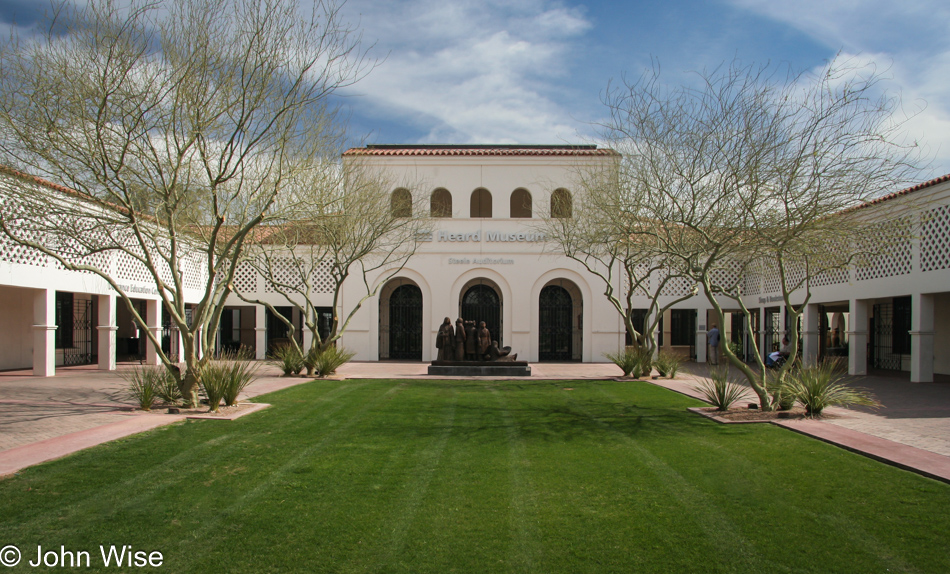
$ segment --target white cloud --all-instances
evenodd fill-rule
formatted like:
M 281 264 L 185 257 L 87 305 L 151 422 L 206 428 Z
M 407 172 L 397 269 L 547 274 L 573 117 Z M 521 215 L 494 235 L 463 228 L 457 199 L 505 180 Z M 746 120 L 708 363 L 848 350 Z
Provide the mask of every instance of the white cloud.
M 406 118 L 426 134 L 424 142 L 472 143 L 553 143 L 576 139 L 576 131 L 586 126 L 571 119 L 570 112 L 559 103 L 573 63 L 575 44 L 592 27 L 580 11 L 545 1 L 496 2 L 410 0 L 382 5 L 356 3 L 370 12 L 360 21 L 366 40 L 377 40 L 377 52 L 386 51 L 386 60 L 350 92 L 361 94 L 360 105 L 366 113 Z
M 950 81 L 950 37 L 946 34 L 950 26 L 950 5 L 944 0 L 921 0 L 898 2 L 887 0 L 846 0 L 831 2 L 824 0 L 800 0 L 796 2 L 773 2 L 769 0 L 731 0 L 732 4 L 788 25 L 808 35 L 833 50 L 842 50 L 855 54 L 854 58 L 874 61 L 887 79 L 881 86 L 900 96 L 906 113 L 912 117 L 907 124 L 909 136 L 921 142 L 934 158 L 933 176 L 950 173 Z

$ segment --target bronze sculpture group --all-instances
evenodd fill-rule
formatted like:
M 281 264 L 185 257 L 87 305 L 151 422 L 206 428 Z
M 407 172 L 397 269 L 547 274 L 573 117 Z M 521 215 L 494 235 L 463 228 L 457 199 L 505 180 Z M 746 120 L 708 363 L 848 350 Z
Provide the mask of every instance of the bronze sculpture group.
M 490 332 L 484 321 L 479 322 L 477 329 L 474 321 L 465 321 L 461 318 L 457 319 L 454 328 L 449 317 L 446 317 L 437 334 L 436 346 L 438 350 L 437 361 L 441 362 L 458 361 L 515 361 L 518 354 L 510 355 L 511 347 L 499 348 L 497 341 L 492 340 Z

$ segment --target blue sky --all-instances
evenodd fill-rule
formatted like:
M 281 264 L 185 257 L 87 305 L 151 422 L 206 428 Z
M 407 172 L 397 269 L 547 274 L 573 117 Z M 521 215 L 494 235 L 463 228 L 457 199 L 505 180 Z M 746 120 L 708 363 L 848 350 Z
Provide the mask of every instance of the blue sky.
M 364 40 L 381 63 L 363 80 L 343 92 L 341 100 L 349 115 L 352 129 L 369 143 L 584 143 L 597 137 L 592 124 L 605 114 L 599 98 L 609 81 L 638 76 L 656 58 L 668 83 L 691 82 L 690 71 L 713 67 L 736 58 L 744 62 L 786 64 L 797 70 L 819 69 L 838 54 L 885 71 L 887 89 L 900 95 L 905 111 L 917 114 L 908 124 L 909 134 L 925 145 L 934 163 L 924 178 L 950 172 L 950 3 L 945 0 L 685 0 L 612 2 L 536 0 L 349 0 L 343 10 L 348 19 L 362 28 Z M 14 16 L 20 25 L 30 25 L 43 1 L 0 0 L 0 24 L 9 25 Z

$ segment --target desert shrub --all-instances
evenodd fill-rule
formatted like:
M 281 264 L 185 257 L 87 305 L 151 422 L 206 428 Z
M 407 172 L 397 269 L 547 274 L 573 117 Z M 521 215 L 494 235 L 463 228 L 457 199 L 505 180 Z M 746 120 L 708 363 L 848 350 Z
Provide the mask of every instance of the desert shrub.
M 792 409 L 796 402 L 796 396 L 788 389 L 783 380 L 779 378 L 781 372 L 768 370 L 766 373 L 766 389 L 771 397 L 772 403 L 777 410 L 784 411 Z
M 740 384 L 733 378 L 728 368 L 721 368 L 711 369 L 709 377 L 698 383 L 694 388 L 711 404 L 721 411 L 727 410 L 735 403 L 749 397 L 748 388 Z
M 333 373 L 338 368 L 352 359 L 355 354 L 341 347 L 331 346 L 318 354 L 315 364 L 315 374 L 319 377 L 325 377 Z
M 784 391 L 791 395 L 806 408 L 807 415 L 818 416 L 827 406 L 838 406 L 861 405 L 876 407 L 882 406 L 867 389 L 851 387 L 846 384 L 846 371 L 842 360 L 825 360 L 816 366 L 797 368 L 789 373 L 784 383 Z
M 653 365 L 657 370 L 661 376 L 665 376 L 671 379 L 675 377 L 682 363 L 687 359 L 681 354 L 665 350 L 660 350 L 654 360 Z
M 239 394 L 254 380 L 258 366 L 246 351 L 235 352 L 223 353 L 219 359 L 211 361 L 202 368 L 200 375 L 201 388 L 207 398 L 211 411 L 216 411 L 222 400 L 226 406 L 236 405 Z
M 177 381 L 171 373 L 163 366 L 160 366 L 156 369 L 161 372 L 157 376 L 155 392 L 159 400 L 163 403 L 169 405 L 179 405 L 182 399 L 181 389 Z
M 626 347 L 616 353 L 605 353 L 604 356 L 619 367 L 623 372 L 623 376 L 637 378 L 651 374 L 653 363 L 652 353 L 643 348 Z
M 289 376 L 298 374 L 304 369 L 304 357 L 300 350 L 292 344 L 287 343 L 283 344 L 275 345 L 269 356 L 269 362 L 281 369 L 285 376 Z
M 311 346 L 308 351 L 304 355 L 302 361 L 308 377 L 313 376 L 315 370 L 317 365 L 317 362 L 321 353 L 319 347 L 315 346 Z
M 158 392 L 162 384 L 161 379 L 165 376 L 171 377 L 163 366 L 144 366 L 121 372 L 121 375 L 127 384 L 125 395 L 132 400 L 143 410 L 148 411 L 160 397 Z

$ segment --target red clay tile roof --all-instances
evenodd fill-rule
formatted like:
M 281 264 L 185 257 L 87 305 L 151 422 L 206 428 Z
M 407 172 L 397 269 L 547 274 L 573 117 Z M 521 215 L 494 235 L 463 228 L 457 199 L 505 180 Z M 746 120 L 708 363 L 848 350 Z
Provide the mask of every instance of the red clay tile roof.
M 858 207 L 866 207 L 877 204 L 918 191 L 946 182 L 950 181 L 950 173 L 933 179 L 904 189 L 896 192 L 891 193 L 870 201 Z
M 344 152 L 344 156 L 368 155 L 373 156 L 591 156 L 612 157 L 620 155 L 612 149 L 599 149 L 594 145 L 507 145 L 495 144 L 473 145 L 425 145 L 378 144 L 368 145 L 364 148 L 353 148 Z

